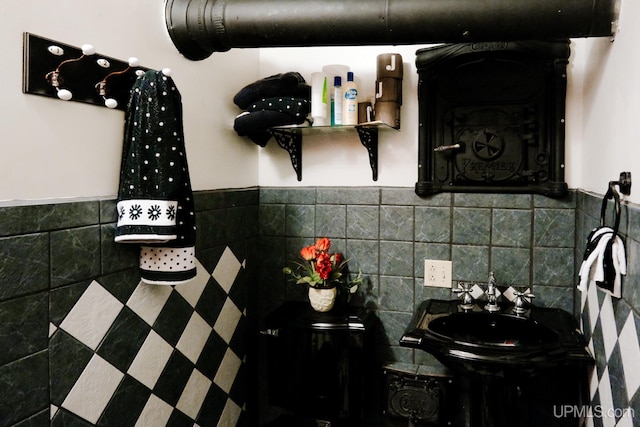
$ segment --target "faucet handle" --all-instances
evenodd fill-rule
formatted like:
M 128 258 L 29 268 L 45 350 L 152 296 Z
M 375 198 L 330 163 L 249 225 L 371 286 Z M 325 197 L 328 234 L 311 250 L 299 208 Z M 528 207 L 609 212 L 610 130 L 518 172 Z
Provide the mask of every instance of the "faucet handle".
M 527 300 L 535 298 L 535 295 L 530 292 L 522 291 L 514 291 L 513 293 L 516 298 L 523 298 Z
M 458 295 L 459 298 L 462 298 L 462 304 L 459 306 L 464 310 L 469 310 L 473 308 L 473 298 L 471 294 L 472 290 L 471 284 L 467 282 L 458 282 L 458 288 L 453 289 L 452 292 Z
M 453 291 L 454 293 L 458 293 L 471 292 L 471 284 L 472 283 L 459 281 L 458 284 L 458 288 L 454 288 Z
M 529 292 L 523 291 L 525 292 L 514 291 L 515 301 L 513 311 L 517 314 L 522 314 L 526 312 L 526 305 L 530 305 L 532 304 L 531 300 L 536 296 Z

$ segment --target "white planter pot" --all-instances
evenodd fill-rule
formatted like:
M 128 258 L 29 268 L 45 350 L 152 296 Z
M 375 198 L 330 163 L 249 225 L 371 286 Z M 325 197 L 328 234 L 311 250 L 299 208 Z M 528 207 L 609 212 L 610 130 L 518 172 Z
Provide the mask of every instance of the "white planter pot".
M 308 293 L 309 297 L 310 304 L 313 309 L 319 312 L 325 312 L 329 311 L 333 308 L 335 301 L 337 292 L 336 288 L 322 289 L 318 289 L 309 287 Z

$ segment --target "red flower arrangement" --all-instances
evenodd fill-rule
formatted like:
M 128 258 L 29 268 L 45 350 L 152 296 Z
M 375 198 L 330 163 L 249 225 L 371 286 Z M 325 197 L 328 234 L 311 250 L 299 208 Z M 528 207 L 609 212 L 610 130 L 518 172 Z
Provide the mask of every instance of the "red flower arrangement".
M 305 284 L 313 288 L 322 289 L 327 289 L 340 286 L 347 289 L 350 293 L 354 293 L 362 282 L 360 272 L 354 280 L 348 280 L 344 271 L 347 265 L 347 262 L 341 253 L 330 253 L 331 242 L 329 238 L 324 237 L 318 239 L 314 245 L 303 247 L 300 252 L 303 262 L 295 261 L 296 268 L 283 267 L 283 272 L 295 279 L 297 284 Z

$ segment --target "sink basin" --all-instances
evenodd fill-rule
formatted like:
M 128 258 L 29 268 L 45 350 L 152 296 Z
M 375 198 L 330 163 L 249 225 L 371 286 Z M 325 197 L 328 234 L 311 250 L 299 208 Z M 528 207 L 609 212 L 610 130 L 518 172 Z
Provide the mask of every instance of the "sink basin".
M 450 339 L 461 345 L 484 347 L 530 347 L 557 343 L 558 339 L 557 333 L 533 320 L 523 317 L 500 313 L 478 312 L 454 313 L 449 315 L 435 318 L 426 325 L 429 331 L 445 339 Z
M 460 310 L 460 301 L 427 300 L 420 305 L 400 341 L 400 345 L 424 350 L 432 354 L 444 364 L 453 370 L 466 375 L 497 376 L 501 377 L 531 375 L 541 370 L 579 362 L 590 364 L 593 360 L 585 349 L 586 344 L 573 316 L 563 310 L 550 308 L 531 307 L 524 316 L 512 314 L 512 305 L 504 305 L 499 312 L 487 312 L 478 304 L 470 310 Z

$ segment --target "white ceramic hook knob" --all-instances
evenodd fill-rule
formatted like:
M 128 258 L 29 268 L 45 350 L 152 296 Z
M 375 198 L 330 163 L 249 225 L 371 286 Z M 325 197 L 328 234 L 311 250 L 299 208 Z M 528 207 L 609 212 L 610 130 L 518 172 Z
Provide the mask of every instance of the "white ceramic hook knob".
M 48 47 L 48 51 L 52 54 L 58 56 L 60 56 L 64 54 L 64 49 L 56 45 L 52 45 Z
M 143 76 L 146 73 L 142 70 L 136 70 L 135 74 L 139 77 Z
M 112 98 L 106 98 L 105 101 L 105 105 L 106 107 L 111 109 L 116 108 L 118 104 L 116 100 Z
M 82 52 L 85 55 L 92 55 L 96 53 L 94 46 L 90 44 L 84 44 L 81 46 Z
M 111 64 L 110 63 L 107 59 L 103 58 L 101 58 L 96 61 L 96 62 L 100 67 L 105 68 L 109 68 Z
M 162 72 L 165 76 L 169 76 L 168 77 L 172 75 L 172 70 L 169 68 L 164 68 L 163 67 Z
M 130 57 L 128 60 L 128 65 L 131 67 L 137 67 L 139 66 L 139 62 L 138 58 L 134 57 Z
M 57 91 L 57 95 L 59 99 L 66 101 L 70 100 L 72 98 L 72 94 L 69 90 L 65 89 L 61 89 Z

